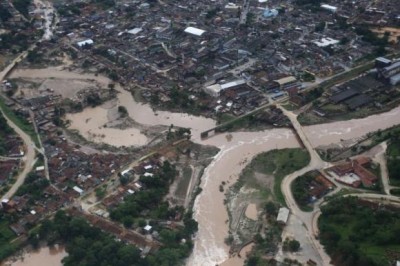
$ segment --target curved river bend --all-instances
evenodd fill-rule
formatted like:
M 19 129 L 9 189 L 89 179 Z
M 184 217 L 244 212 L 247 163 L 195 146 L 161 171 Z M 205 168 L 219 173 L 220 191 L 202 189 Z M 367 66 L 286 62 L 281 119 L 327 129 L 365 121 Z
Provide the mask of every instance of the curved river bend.
M 168 126 L 172 124 L 179 127 L 187 127 L 192 129 L 193 140 L 199 144 L 212 145 L 221 149 L 212 162 L 206 169 L 202 178 L 202 192 L 195 201 L 194 212 L 194 217 L 199 223 L 199 230 L 196 236 L 194 250 L 187 263 L 190 266 L 212 266 L 222 263 L 230 266 L 243 265 L 243 260 L 236 258 L 228 259 L 228 249 L 223 240 L 228 236 L 227 212 L 223 203 L 224 194 L 219 191 L 219 186 L 223 180 L 231 185 L 235 183 L 241 171 L 252 158 L 259 153 L 275 149 L 294 147 L 300 146 L 291 131 L 287 129 L 276 129 L 259 132 L 234 132 L 230 141 L 222 134 L 203 141 L 200 138 L 200 133 L 215 126 L 215 121 L 211 119 L 184 114 L 161 111 L 154 112 L 149 106 L 135 102 L 130 93 L 117 86 L 118 92 L 118 104 L 125 106 L 132 119 L 139 123 L 152 126 L 163 125 Z M 400 124 L 400 106 L 388 112 L 360 119 L 304 127 L 304 131 L 314 147 L 338 143 L 342 140 L 348 140 L 361 137 L 370 132 Z M 124 145 L 143 145 L 147 141 L 137 129 L 130 129 L 133 131 L 124 136 L 123 130 L 97 132 L 106 118 L 107 112 L 99 110 L 103 107 L 97 107 L 89 111 L 85 110 L 81 113 L 67 116 L 72 122 L 72 128 L 79 130 L 84 137 L 88 128 L 83 125 L 83 121 L 90 119 L 98 122 L 89 125 L 94 134 L 100 133 L 106 135 L 102 140 L 111 145 L 120 146 L 118 142 L 113 140 L 116 133 L 118 138 L 124 140 Z M 53 69 L 25 70 L 16 70 L 11 77 L 34 78 L 79 79 L 85 80 L 90 79 L 106 85 L 111 82 L 107 78 L 98 76 L 61 71 Z

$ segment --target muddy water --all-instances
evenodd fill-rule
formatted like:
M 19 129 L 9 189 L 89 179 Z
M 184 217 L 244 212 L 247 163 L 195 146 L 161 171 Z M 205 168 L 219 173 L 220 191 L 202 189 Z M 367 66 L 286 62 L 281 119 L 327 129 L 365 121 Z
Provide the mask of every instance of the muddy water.
M 204 141 L 199 138 L 200 132 L 215 126 L 215 120 L 185 114 L 165 112 L 158 112 L 154 113 L 150 106 L 136 103 L 128 92 L 117 86 L 116 89 L 121 92 L 118 97 L 119 104 L 126 107 L 130 116 L 137 122 L 148 125 L 173 125 L 192 128 L 193 140 L 201 144 L 215 145 L 222 150 L 217 154 L 214 160 L 207 168 L 202 178 L 202 187 L 203 191 L 196 200 L 194 209 L 195 213 L 195 218 L 199 223 L 199 230 L 196 237 L 194 249 L 192 255 L 188 260 L 188 266 L 204 265 L 211 266 L 221 263 L 226 266 L 243 265 L 244 257 L 240 258 L 236 257 L 229 259 L 228 248 L 223 241 L 228 235 L 228 227 L 227 223 L 228 217 L 223 201 L 225 197 L 219 190 L 219 186 L 223 180 L 231 186 L 237 179 L 239 174 L 245 166 L 256 154 L 277 148 L 298 147 L 296 140 L 290 131 L 282 129 L 263 132 L 232 133 L 232 138 L 228 138 L 224 135 L 219 135 Z M 367 133 L 392 126 L 400 123 L 400 106 L 389 112 L 362 119 L 330 123 L 305 127 L 304 130 L 314 147 L 321 145 L 327 145 L 345 140 L 361 137 Z M 117 143 L 113 141 L 113 136 L 122 136 L 122 130 L 110 131 L 100 128 L 106 121 L 107 113 L 99 107 L 92 109 L 87 109 L 72 120 L 73 124 L 81 133 L 90 130 L 92 134 L 105 135 L 103 142 Z M 63 79 L 92 79 L 106 85 L 111 82 L 105 77 L 86 74 L 82 75 L 66 71 L 62 72 L 56 69 L 26 70 L 13 72 L 12 77 L 53 77 Z M 142 143 L 139 135 L 130 136 L 128 132 L 123 138 L 126 146 L 127 141 L 132 141 L 133 145 Z
M 115 86 L 115 89 L 119 91 L 118 98 L 118 104 L 126 107 L 130 117 L 137 122 L 142 124 L 151 126 L 160 125 L 170 126 L 172 124 L 179 127 L 191 128 L 193 137 L 195 141 L 200 141 L 200 133 L 215 126 L 216 124 L 215 120 L 203 117 L 190 115 L 182 113 L 175 113 L 164 111 L 160 111 L 154 112 L 149 105 L 136 102 L 133 98 L 130 92 L 123 89 L 119 86 Z M 138 131 L 133 129 L 128 131 L 107 129 L 102 127 L 106 121 L 107 113 L 100 107 L 90 109 L 88 108 L 81 113 L 68 116 L 72 123 L 71 128 L 78 129 L 82 136 L 88 137 L 91 134 L 100 135 L 105 135 L 102 141 L 108 144 L 117 146 L 126 145 L 126 146 L 133 145 L 138 146 L 143 145 L 147 142 L 144 140 L 145 136 Z M 81 74 L 67 71 L 63 71 L 59 68 L 49 68 L 47 69 L 20 69 L 12 73 L 11 78 L 54 78 L 62 80 L 78 79 L 79 80 L 95 80 L 105 86 L 112 82 L 104 76 L 97 76 L 90 74 Z M 122 135 L 118 141 L 115 138 L 119 131 Z M 92 118 L 86 124 L 86 120 L 91 117 Z M 91 132 L 87 131 L 91 128 Z M 123 145 L 121 139 L 123 140 Z
M 121 129 L 113 128 L 109 128 L 104 126 L 108 121 L 107 114 L 108 116 L 108 109 L 101 107 L 95 108 L 88 108 L 83 112 L 67 115 L 67 119 L 72 121 L 70 129 L 75 129 L 79 131 L 81 135 L 90 141 L 98 143 L 106 143 L 117 147 L 126 146 L 141 146 L 146 144 L 148 140 L 146 136 L 140 132 L 140 130 L 136 128 Z
M 284 129 L 279 129 L 262 132 L 253 133 L 247 132 L 232 133 L 232 138 L 229 143 L 225 135 L 219 135 L 205 141 L 204 144 L 214 145 L 222 149 L 216 156 L 213 162 L 207 167 L 203 176 L 201 186 L 203 190 L 196 200 L 194 210 L 195 213 L 194 218 L 199 222 L 199 228 L 193 252 L 186 265 L 194 266 L 213 265 L 225 262 L 225 265 L 232 265 L 233 261 L 229 262 L 228 246 L 224 243 L 224 239 L 228 236 L 228 217 L 226 209 L 223 203 L 225 195 L 219 191 L 219 186 L 224 180 L 228 185 L 232 185 L 238 180 L 238 175 L 256 154 L 276 148 L 298 147 L 298 143 L 291 131 Z M 234 265 L 242 265 L 244 260 L 244 256 L 243 259 L 235 258 L 231 260 L 242 262 Z
M 244 265 L 244 261 L 248 253 L 250 253 L 250 252 L 254 245 L 253 243 L 252 243 L 242 248 L 239 255 L 241 256 L 236 256 L 232 257 L 220 264 L 222 266 L 242 266 Z
M 397 107 L 388 112 L 360 119 L 356 119 L 345 121 L 335 122 L 326 124 L 322 124 L 304 127 L 304 131 L 313 146 L 316 147 L 322 145 L 328 145 L 334 143 L 338 143 L 342 140 L 347 140 L 361 137 L 370 132 L 381 130 L 400 124 L 400 107 Z
M 22 258 L 12 262 L 7 262 L 1 265 L 3 266 L 62 266 L 61 260 L 67 255 L 63 247 L 56 247 L 52 248 L 44 247 L 37 251 L 30 251 L 24 254 Z
M 200 141 L 200 133 L 204 131 L 214 127 L 216 124 L 215 120 L 199 116 L 195 116 L 182 113 L 174 113 L 166 111 L 158 111 L 154 112 L 148 104 L 143 104 L 135 102 L 129 91 L 124 90 L 120 89 L 120 93 L 118 96 L 119 104 L 126 107 L 131 118 L 135 120 L 136 122 L 147 125 L 162 125 L 169 126 L 172 124 L 179 127 L 191 128 L 192 134 L 195 141 Z

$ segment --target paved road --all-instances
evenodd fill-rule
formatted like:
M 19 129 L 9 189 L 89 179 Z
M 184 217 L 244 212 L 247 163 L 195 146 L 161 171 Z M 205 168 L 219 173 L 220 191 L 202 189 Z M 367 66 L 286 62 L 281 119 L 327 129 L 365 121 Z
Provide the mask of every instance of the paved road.
M 8 157 L 0 156 L 0 161 L 4 161 L 15 160 L 19 160 L 22 158 L 20 157 Z

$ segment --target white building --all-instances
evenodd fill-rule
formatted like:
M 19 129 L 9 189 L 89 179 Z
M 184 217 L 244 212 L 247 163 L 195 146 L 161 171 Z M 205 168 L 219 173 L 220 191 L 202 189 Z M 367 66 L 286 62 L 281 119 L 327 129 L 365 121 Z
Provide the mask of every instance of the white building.
M 193 27 L 187 27 L 184 31 L 184 32 L 197 36 L 201 36 L 207 31 Z
M 337 7 L 331 5 L 325 4 L 321 4 L 321 8 L 323 9 L 331 12 L 334 13 L 337 11 Z
M 42 171 L 46 168 L 43 166 L 40 166 L 36 167 L 36 172 Z
M 238 80 L 230 82 L 223 84 L 214 84 L 204 88 L 203 90 L 208 94 L 213 97 L 219 97 L 221 92 L 226 89 L 235 87 L 241 85 L 245 84 L 247 82 L 243 79 L 239 79 L 241 80 Z
M 73 190 L 77 192 L 81 195 L 83 194 L 84 190 L 83 190 L 79 187 L 78 186 L 74 186 L 73 189 Z
M 94 41 L 91 39 L 86 39 L 88 40 L 81 41 L 77 43 L 78 47 L 82 47 L 86 45 L 90 45 L 94 44 Z
M 143 28 L 134 28 L 132 29 L 127 31 L 127 33 L 134 35 L 135 35 L 143 30 L 141 29 Z
M 288 220 L 290 211 L 288 208 L 284 207 L 280 208 L 278 213 L 277 220 L 278 223 L 286 224 Z
M 337 40 L 327 37 L 328 38 L 323 38 L 319 41 L 314 41 L 314 45 L 315 44 L 319 47 L 326 47 L 332 45 L 338 44 L 339 42 L 339 40 Z

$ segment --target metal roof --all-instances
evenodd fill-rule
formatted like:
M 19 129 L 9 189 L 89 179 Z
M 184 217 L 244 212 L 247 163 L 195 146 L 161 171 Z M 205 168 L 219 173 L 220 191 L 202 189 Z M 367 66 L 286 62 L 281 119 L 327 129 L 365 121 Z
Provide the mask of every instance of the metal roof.
M 200 29 L 193 27 L 187 27 L 184 31 L 184 32 L 189 33 L 194 35 L 199 36 L 203 35 L 205 32 L 205 30 Z

